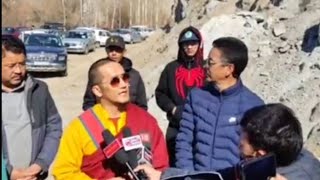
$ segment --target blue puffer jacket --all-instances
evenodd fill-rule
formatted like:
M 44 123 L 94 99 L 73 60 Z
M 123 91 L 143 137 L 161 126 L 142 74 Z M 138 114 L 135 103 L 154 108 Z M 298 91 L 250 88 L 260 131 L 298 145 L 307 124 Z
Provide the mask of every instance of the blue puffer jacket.
M 255 94 L 242 84 L 241 80 L 237 80 L 239 81 L 233 86 L 221 92 L 212 84 L 209 84 L 202 89 L 196 88 L 193 89 L 188 96 L 180 124 L 180 128 L 176 142 L 176 154 L 177 160 L 176 164 L 177 168 L 185 169 L 206 171 L 222 169 L 235 165 L 239 162 L 240 154 L 239 148 L 240 138 L 240 121 L 244 113 L 248 110 L 256 106 L 262 105 L 263 101 Z

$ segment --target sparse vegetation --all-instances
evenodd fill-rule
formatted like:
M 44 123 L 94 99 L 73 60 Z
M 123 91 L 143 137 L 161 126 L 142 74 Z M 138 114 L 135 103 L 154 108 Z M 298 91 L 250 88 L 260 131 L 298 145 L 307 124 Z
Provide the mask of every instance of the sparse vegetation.
M 169 8 L 173 2 L 169 0 L 94 0 L 42 0 L 2 0 L 2 26 L 29 26 L 33 25 L 38 26 L 48 21 L 64 23 L 66 27 L 83 26 L 94 26 L 108 28 L 128 27 L 128 26 L 137 24 L 146 25 L 152 27 L 159 27 L 165 25 L 168 21 L 170 17 L 171 9 Z

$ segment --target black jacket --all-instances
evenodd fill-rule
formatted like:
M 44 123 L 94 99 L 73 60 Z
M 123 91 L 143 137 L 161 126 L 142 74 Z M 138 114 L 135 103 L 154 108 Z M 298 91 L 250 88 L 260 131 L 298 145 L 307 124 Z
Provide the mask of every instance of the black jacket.
M 130 90 L 130 101 L 146 110 L 147 110 L 147 101 L 145 88 L 144 83 L 139 72 L 132 67 L 132 61 L 129 59 L 124 57 L 122 61 L 120 61 L 120 63 L 123 67 L 126 72 L 129 73 L 130 77 L 129 84 L 130 82 L 129 92 Z M 88 81 L 86 89 L 84 96 L 83 106 L 82 107 L 84 111 L 90 108 L 96 104 L 96 98 L 92 91 L 91 90 L 91 82 Z
M 196 28 L 192 27 L 188 27 L 182 31 L 179 37 L 179 40 L 185 32 L 190 30 L 196 34 L 201 41 L 198 51 L 195 56 L 191 59 L 186 56 L 180 43 L 179 46 L 178 57 L 175 61 L 168 63 L 161 74 L 158 85 L 155 91 L 156 102 L 161 109 L 167 113 L 167 117 L 169 121 L 169 126 L 174 127 L 178 129 L 184 105 L 185 99 L 190 90 L 194 87 L 202 87 L 204 83 L 205 78 L 205 74 L 202 66 L 203 56 L 203 44 L 202 39 L 200 33 Z M 175 114 L 171 113 L 174 107 L 177 107 Z

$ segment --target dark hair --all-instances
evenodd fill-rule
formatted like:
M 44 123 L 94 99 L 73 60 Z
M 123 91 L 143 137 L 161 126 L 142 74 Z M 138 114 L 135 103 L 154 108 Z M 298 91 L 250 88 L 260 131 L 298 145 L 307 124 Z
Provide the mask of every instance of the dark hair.
M 286 166 L 293 162 L 298 156 L 302 148 L 303 144 L 302 130 L 301 125 L 299 121 L 295 116 L 293 111 L 289 108 L 282 104 L 278 103 L 279 104 L 270 104 L 256 107 L 246 112 L 241 122 L 241 125 L 245 133 L 247 133 L 249 142 L 255 150 L 264 150 L 269 153 L 274 153 L 276 157 L 278 166 Z
M 88 78 L 90 80 L 88 80 L 91 85 L 95 85 L 99 83 L 100 83 L 101 79 L 101 76 L 98 71 L 98 68 L 102 66 L 111 62 L 115 62 L 113 61 L 108 58 L 102 58 L 98 60 L 91 65 L 89 69 Z
M 222 54 L 222 56 L 224 60 L 223 61 L 230 64 L 233 64 L 235 69 L 234 68 L 233 77 L 238 78 L 246 67 L 248 62 L 248 49 L 246 45 L 240 40 L 236 38 L 232 37 L 223 37 L 216 40 L 214 40 L 212 44 L 214 48 L 216 48 L 220 50 Z
M 4 49 L 5 50 L 11 52 L 15 54 L 24 54 L 26 57 L 26 49 L 24 43 L 18 38 L 16 38 L 12 36 L 4 36 L 6 37 L 2 37 L 2 45 Z

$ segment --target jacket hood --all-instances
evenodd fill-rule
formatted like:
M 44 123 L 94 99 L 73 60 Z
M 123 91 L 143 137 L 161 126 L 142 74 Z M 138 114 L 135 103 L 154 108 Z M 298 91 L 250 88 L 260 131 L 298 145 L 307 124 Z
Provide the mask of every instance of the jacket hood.
M 195 64 L 198 65 L 202 65 L 203 57 L 203 40 L 200 31 L 196 28 L 192 26 L 190 26 L 182 30 L 179 36 L 178 41 L 179 48 L 178 53 L 178 61 L 182 62 L 184 64 L 192 59 L 188 58 L 184 51 L 181 43 L 179 43 L 184 34 L 188 31 L 192 31 L 200 40 L 200 44 L 197 52 L 193 59 Z
M 120 62 L 120 63 L 123 67 L 125 71 L 125 72 L 129 72 L 132 68 L 132 62 L 129 58 L 123 57 L 123 58 Z

